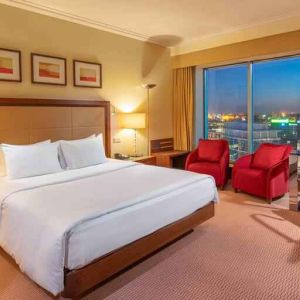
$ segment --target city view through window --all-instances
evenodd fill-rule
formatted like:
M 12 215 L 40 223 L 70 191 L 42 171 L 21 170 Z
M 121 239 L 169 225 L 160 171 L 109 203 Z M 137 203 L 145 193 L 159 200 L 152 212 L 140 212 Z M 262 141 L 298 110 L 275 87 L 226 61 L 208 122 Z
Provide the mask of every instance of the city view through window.
M 256 150 L 259 144 L 266 142 L 280 144 L 291 144 L 295 149 L 300 138 L 300 57 L 291 57 L 257 62 L 249 64 L 240 64 L 214 68 L 205 69 L 205 99 L 207 115 L 206 134 L 209 139 L 217 139 L 224 138 L 228 140 L 230 145 L 230 155 L 231 161 L 235 161 L 239 157 Z M 252 79 L 248 74 L 248 68 L 252 67 Z M 248 129 L 248 118 L 252 119 L 250 131 Z M 252 90 L 252 97 L 248 100 L 248 90 Z

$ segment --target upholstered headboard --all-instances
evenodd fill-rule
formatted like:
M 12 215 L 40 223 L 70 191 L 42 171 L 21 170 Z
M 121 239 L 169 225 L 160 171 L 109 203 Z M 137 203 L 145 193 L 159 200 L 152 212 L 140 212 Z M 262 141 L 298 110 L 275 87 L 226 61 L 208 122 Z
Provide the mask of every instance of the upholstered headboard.
M 74 100 L 38 99 L 0 98 L 0 143 L 21 144 L 28 144 L 37 142 L 48 139 L 54 141 L 62 139 L 69 140 L 83 138 L 95 134 L 103 133 L 106 155 L 110 156 L 110 103 L 107 101 L 82 101 Z M 4 164 L 0 160 L 0 165 Z

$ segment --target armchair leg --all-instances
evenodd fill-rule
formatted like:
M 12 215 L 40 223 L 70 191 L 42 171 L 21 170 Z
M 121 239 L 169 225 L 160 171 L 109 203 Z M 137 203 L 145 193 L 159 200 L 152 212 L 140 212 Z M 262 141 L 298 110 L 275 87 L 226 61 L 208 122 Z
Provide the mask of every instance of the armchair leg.
M 234 192 L 237 193 L 238 193 L 238 189 L 236 188 L 234 188 Z
M 224 189 L 224 185 L 221 185 L 220 188 L 221 191 L 225 190 Z
M 267 198 L 267 202 L 270 204 L 272 204 L 272 198 Z

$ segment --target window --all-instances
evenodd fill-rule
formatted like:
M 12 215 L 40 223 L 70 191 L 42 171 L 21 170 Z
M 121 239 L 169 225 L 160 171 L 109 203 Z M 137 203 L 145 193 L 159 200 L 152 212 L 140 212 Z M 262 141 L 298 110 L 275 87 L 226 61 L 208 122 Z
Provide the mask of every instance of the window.
M 286 144 L 291 144 L 295 149 L 297 146 L 297 142 L 300 138 L 300 57 L 291 57 L 287 58 L 257 62 L 253 64 L 253 109 L 254 113 L 253 136 L 253 149 L 256 150 L 260 143 L 266 142 Z
M 213 139 L 226 138 L 230 145 L 230 156 L 232 162 L 239 157 L 249 152 L 255 151 L 260 144 L 265 142 L 285 144 L 291 144 L 295 149 L 300 139 L 300 56 L 269 60 L 205 69 L 204 84 L 205 114 L 205 137 Z
M 248 151 L 247 115 L 248 68 L 247 64 L 242 64 L 223 67 L 206 69 L 205 78 L 205 93 L 207 112 L 207 137 L 211 139 L 227 139 L 229 143 L 231 160 L 235 160 L 239 157 L 246 154 Z

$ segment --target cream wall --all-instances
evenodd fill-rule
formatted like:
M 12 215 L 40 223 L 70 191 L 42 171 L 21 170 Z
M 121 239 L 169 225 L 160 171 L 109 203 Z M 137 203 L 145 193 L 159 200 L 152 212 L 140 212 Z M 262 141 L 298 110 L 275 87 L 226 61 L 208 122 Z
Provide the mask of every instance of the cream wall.
M 180 68 L 190 66 L 197 66 L 206 67 L 252 60 L 277 57 L 289 55 L 300 54 L 300 30 L 296 31 L 288 32 L 241 42 L 202 50 L 184 54 L 175 56 L 172 57 L 172 64 L 173 68 Z
M 142 83 L 156 83 L 157 87 L 151 91 L 151 100 L 150 109 L 151 113 L 150 124 L 150 139 L 163 138 L 172 136 L 172 113 L 170 88 L 171 64 L 169 49 L 87 27 L 0 4 L 0 48 L 10 48 L 22 51 L 23 83 L 10 83 L 0 82 L 0 97 L 43 98 L 96 100 L 100 99 L 110 101 L 119 110 L 131 110 L 145 113 L 146 103 L 146 90 L 141 88 Z M 30 70 L 30 52 L 63 57 L 67 58 L 67 87 L 34 84 L 31 83 Z M 102 89 L 84 88 L 73 87 L 72 59 L 84 60 L 102 63 L 103 76 Z M 132 152 L 133 146 L 132 132 L 125 132 L 117 127 L 116 117 L 112 117 L 112 138 L 120 138 L 120 143 L 112 143 L 112 152 Z M 146 145 L 145 131 L 141 130 L 138 136 L 138 151 L 145 153 Z

